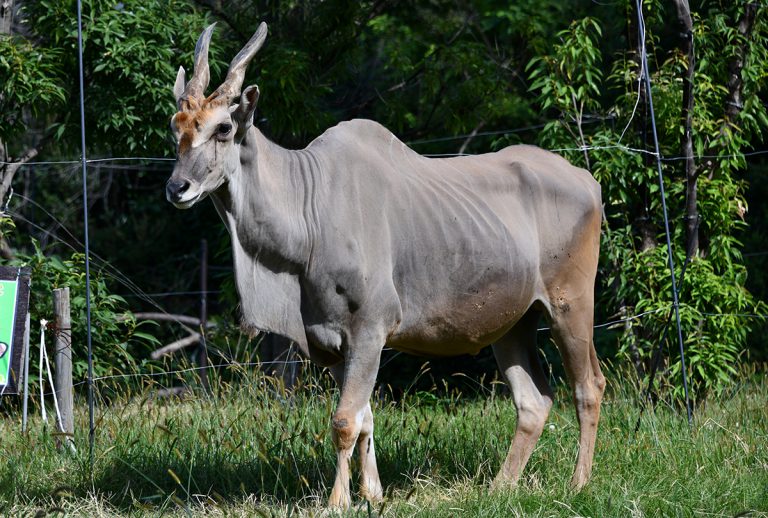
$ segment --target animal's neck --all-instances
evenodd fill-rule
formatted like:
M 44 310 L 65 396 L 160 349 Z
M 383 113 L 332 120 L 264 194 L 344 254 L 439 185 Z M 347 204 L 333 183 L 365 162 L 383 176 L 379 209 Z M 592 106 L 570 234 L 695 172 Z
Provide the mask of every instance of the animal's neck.
M 231 208 L 236 228 L 232 229 L 246 252 L 253 256 L 290 263 L 298 267 L 307 263 L 310 249 L 310 238 L 304 214 L 308 201 L 307 186 L 312 183 L 312 173 L 306 159 L 301 156 L 306 151 L 289 151 L 271 142 L 256 128 L 251 128 L 241 144 L 239 168 L 234 173 L 229 183 L 229 191 L 231 198 Z

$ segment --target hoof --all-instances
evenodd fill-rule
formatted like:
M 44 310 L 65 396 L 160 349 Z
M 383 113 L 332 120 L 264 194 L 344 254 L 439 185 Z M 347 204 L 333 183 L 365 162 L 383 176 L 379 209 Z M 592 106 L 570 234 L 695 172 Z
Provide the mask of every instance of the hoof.
M 378 480 L 373 483 L 368 485 L 364 485 L 361 490 L 361 496 L 372 504 L 377 504 L 383 500 L 383 489 L 381 484 Z
M 571 488 L 578 492 L 582 491 L 587 485 L 590 479 L 583 477 L 578 477 L 578 478 L 574 476 L 571 481 Z
M 349 509 L 351 505 L 351 499 L 349 493 L 350 492 L 336 491 L 335 488 L 332 492 L 328 502 L 328 507 L 332 509 L 344 511 Z
M 591 477 L 591 469 L 578 469 L 578 467 L 575 471 L 571 480 L 571 488 L 577 491 L 583 490 L 588 483 Z
M 517 480 L 498 475 L 493 481 L 490 486 L 490 492 L 504 491 L 513 489 L 517 487 Z

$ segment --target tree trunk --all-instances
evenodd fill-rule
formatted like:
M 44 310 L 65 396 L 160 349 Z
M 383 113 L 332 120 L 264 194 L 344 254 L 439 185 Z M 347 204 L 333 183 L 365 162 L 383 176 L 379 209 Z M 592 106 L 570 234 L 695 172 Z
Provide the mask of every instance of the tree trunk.
M 686 239 L 686 257 L 691 258 L 699 252 L 699 231 L 697 205 L 697 180 L 698 176 L 693 152 L 692 131 L 692 121 L 694 106 L 693 88 L 694 84 L 695 62 L 692 19 L 688 0 L 675 0 L 679 21 L 682 27 L 680 48 L 682 53 L 686 56 L 686 67 L 683 73 L 683 102 L 681 116 L 684 130 L 681 139 L 681 154 L 684 158 L 684 166 L 686 182 L 686 198 L 685 217 Z
M 728 93 L 725 100 L 724 113 L 724 119 L 719 134 L 720 141 L 724 143 L 729 141 L 739 115 L 743 108 L 743 101 L 742 97 L 743 83 L 742 72 L 748 50 L 748 41 L 753 29 L 758 5 L 754 3 L 747 3 L 737 25 L 737 30 L 741 39 L 737 45 L 728 66 L 729 71 L 727 85 Z M 714 176 L 717 166 L 716 161 L 712 160 L 707 163 L 706 171 L 710 179 Z M 699 174 L 705 173 L 702 169 Z
M 628 339 L 629 343 L 628 347 L 631 360 L 635 368 L 638 381 L 641 383 L 645 376 L 645 370 L 641 355 L 637 345 L 637 338 L 634 330 L 633 321 L 629 318 L 630 316 L 627 306 L 622 302 L 621 306 L 619 309 L 619 314 L 620 318 L 625 319 L 624 326 L 624 331 L 625 335 Z
M 39 148 L 29 148 L 19 156 L 14 159 L 10 157 L 3 156 L 5 164 L 0 165 L 0 170 L 2 178 L 0 180 L 0 199 L 5 207 L 6 197 L 11 187 L 12 181 L 17 171 L 26 163 L 34 159 L 39 154 Z
M 0 34 L 11 34 L 12 30 L 14 15 L 14 0 L 3 0 L 0 4 Z
M 34 159 L 39 154 L 39 148 L 33 147 L 28 149 L 18 157 L 14 159 L 6 154 L 4 143 L 0 139 L 0 159 L 3 163 L 0 166 L 0 211 L 4 211 L 9 201 L 8 196 L 14 178 L 19 169 L 26 163 Z M 14 259 L 14 254 L 4 235 L 0 232 L 0 256 L 7 260 Z
M 639 251 L 645 251 L 656 247 L 658 230 L 648 211 L 649 203 L 649 194 L 648 187 L 642 183 L 637 186 L 637 201 L 633 205 L 631 210 L 632 218 L 631 222 L 634 230 L 639 238 Z M 643 70 L 642 51 L 643 53 L 644 42 L 641 37 L 641 31 L 634 17 L 629 17 L 630 32 L 636 33 L 637 37 L 634 58 L 638 72 L 637 104 L 638 108 L 637 118 L 634 119 L 641 141 L 640 148 L 648 149 L 648 127 L 647 94 L 645 89 L 641 85 L 647 71 Z M 651 154 L 643 153 L 641 157 L 644 167 L 651 167 L 653 163 Z
M 737 27 L 738 32 L 742 39 L 729 65 L 728 90 L 725 107 L 725 119 L 722 133 L 732 125 L 734 124 L 743 107 L 742 93 L 743 81 L 741 73 L 743 68 L 747 49 L 747 41 L 753 29 L 758 3 L 748 3 L 744 5 L 744 11 Z

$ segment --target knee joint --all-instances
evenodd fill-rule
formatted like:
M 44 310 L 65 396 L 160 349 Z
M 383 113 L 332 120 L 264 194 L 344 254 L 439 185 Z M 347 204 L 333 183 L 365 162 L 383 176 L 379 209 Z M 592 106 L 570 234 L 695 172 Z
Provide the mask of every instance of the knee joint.
M 541 431 L 547 418 L 548 413 L 552 403 L 549 401 L 543 401 L 541 404 L 523 405 L 518 409 L 517 429 L 522 433 L 530 435 L 542 433 Z
M 360 427 L 356 425 L 354 419 L 351 419 L 337 415 L 332 418 L 332 426 L 334 442 L 337 448 L 342 449 L 349 449 L 353 447 L 359 434 Z
M 600 396 L 601 398 L 604 393 L 606 386 L 606 382 L 605 377 L 601 374 L 603 373 L 598 373 L 595 378 L 595 384 L 597 389 Z
M 597 391 L 588 391 L 586 392 L 578 393 L 576 398 L 576 403 L 579 422 L 583 424 L 596 425 L 600 410 L 601 398 L 601 394 Z

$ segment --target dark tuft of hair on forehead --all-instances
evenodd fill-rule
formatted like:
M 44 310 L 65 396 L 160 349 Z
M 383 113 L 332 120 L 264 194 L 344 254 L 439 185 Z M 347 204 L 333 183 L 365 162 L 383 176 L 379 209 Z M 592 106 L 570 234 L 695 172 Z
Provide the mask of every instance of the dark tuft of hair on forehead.
M 178 153 L 179 155 L 187 151 L 191 147 L 192 141 L 192 135 L 188 132 L 184 132 L 179 140 Z

